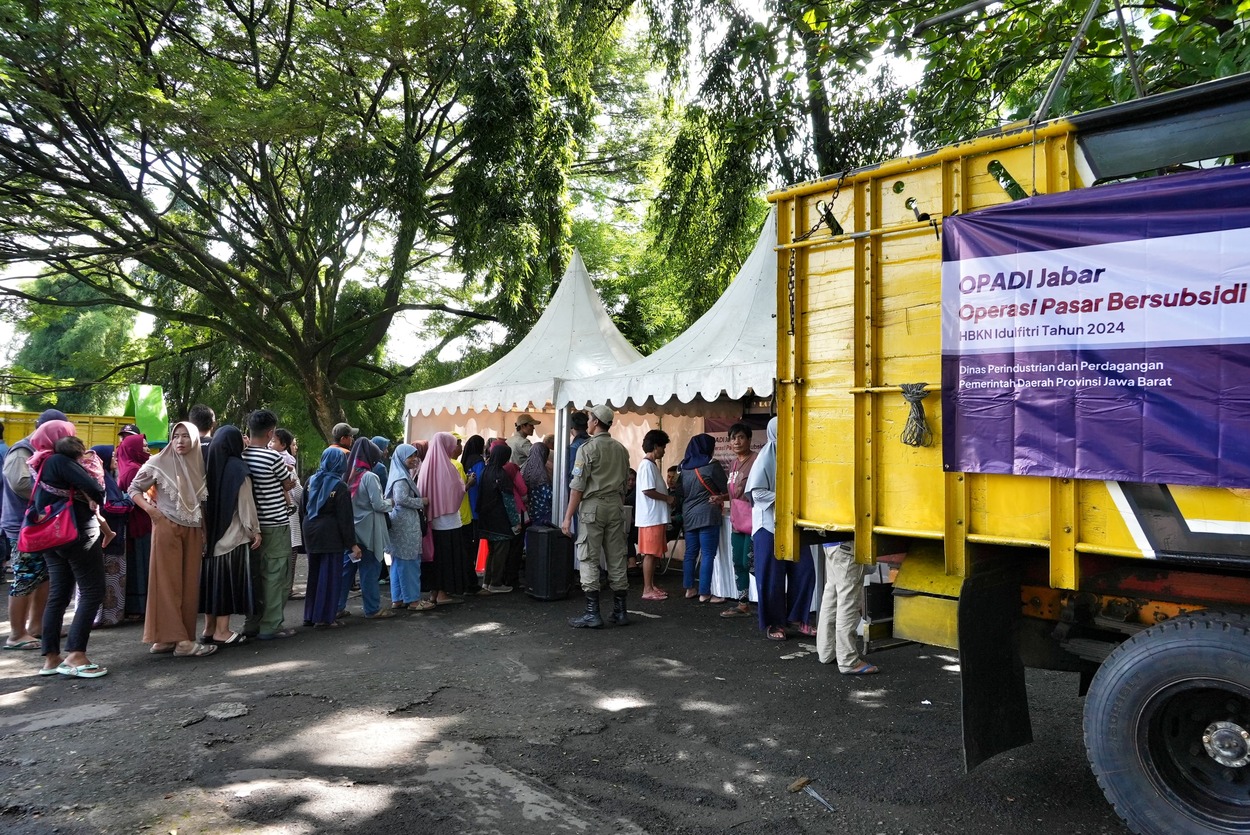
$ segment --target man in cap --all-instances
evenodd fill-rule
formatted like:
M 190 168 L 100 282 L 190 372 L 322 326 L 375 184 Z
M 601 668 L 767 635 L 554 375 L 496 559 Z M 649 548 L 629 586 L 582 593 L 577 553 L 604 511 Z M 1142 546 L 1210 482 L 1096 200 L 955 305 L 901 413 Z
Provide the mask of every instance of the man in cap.
M 534 427 L 540 423 L 529 414 L 525 413 L 519 416 L 516 421 L 514 435 L 506 440 L 511 452 L 510 462 L 523 469 L 528 458 L 533 444 L 530 438 L 534 432 Z
M 118 436 L 119 442 L 129 436 L 142 434 L 136 424 L 131 423 L 123 425 L 119 431 Z
M 350 452 L 354 440 L 359 431 L 357 428 L 351 427 L 348 423 L 340 422 L 333 427 L 331 435 L 331 446 L 338 446 L 346 452 Z
M 41 554 L 21 552 L 16 547 L 24 513 L 29 503 L 34 486 L 28 463 L 34 452 L 29 435 L 13 445 L 5 457 L 1 489 L 4 496 L 0 528 L 12 544 L 12 565 L 14 577 L 9 593 L 9 613 L 10 635 L 3 645 L 5 650 L 37 650 L 40 644 L 34 635 L 42 630 L 42 623 L 49 587 L 47 566 Z M 36 428 L 52 420 L 67 420 L 66 415 L 59 410 L 49 409 L 40 414 L 36 422 Z
M 569 498 L 562 525 L 564 535 L 570 535 L 575 513 L 578 524 L 575 544 L 582 588 L 586 596 L 587 607 L 584 615 L 568 620 L 573 628 L 599 628 L 604 624 L 600 614 L 599 573 L 601 555 L 605 557 L 613 599 L 612 621 L 619 625 L 627 625 L 626 600 L 628 590 L 625 521 L 621 498 L 629 473 L 629 455 L 625 447 L 609 435 L 614 415 L 605 404 L 589 409 L 588 422 L 589 439 L 579 447 L 574 465 Z

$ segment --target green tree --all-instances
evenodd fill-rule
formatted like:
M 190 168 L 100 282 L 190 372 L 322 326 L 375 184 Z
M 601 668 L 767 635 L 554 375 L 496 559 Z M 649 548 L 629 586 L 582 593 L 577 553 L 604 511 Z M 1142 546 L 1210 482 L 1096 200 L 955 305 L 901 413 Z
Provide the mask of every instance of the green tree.
M 407 372 L 378 362 L 387 327 L 399 311 L 423 308 L 481 320 L 526 306 L 536 263 L 550 271 L 566 226 L 566 180 L 577 140 L 593 130 L 591 78 L 599 40 L 616 36 L 619 9 L 606 3 L 552 0 L 292 0 L 240 5 L 229 0 L 165 4 L 150 0 L 0 0 L 0 267 L 34 264 L 44 280 L 39 294 L 7 284 L 0 293 L 63 306 L 72 287 L 84 286 L 109 303 L 210 335 L 215 346 L 249 355 L 300 390 L 312 424 L 323 433 L 345 414 L 343 403 L 369 400 L 407 382 Z M 482 311 L 451 307 L 422 276 L 457 268 L 488 293 Z
M 121 408 L 125 392 L 112 378 L 128 357 L 136 315 L 130 310 L 89 306 L 72 307 L 24 304 L 19 316 L 13 317 L 17 331 L 26 337 L 14 357 L 6 387 L 21 408 L 35 412 L 54 407 L 69 413 L 88 414 L 116 413 Z M 66 289 L 64 300 L 67 304 L 89 305 L 101 301 L 96 293 L 85 287 L 76 286 Z M 33 295 L 46 295 L 51 289 L 38 283 L 30 289 Z
M 899 153 L 906 138 L 905 93 L 885 70 L 870 74 L 862 71 L 872 56 L 871 21 L 854 19 L 849 4 L 818 5 L 804 0 L 767 0 L 767 16 L 759 21 L 732 0 L 676 1 L 645 6 L 652 19 L 652 34 L 673 78 L 680 78 L 685 54 L 693 48 L 691 20 L 695 11 L 720 18 L 725 34 L 708 42 L 701 55 L 701 74 L 692 101 L 682 110 L 679 130 L 665 160 L 665 174 L 647 224 L 652 239 L 650 272 L 674 274 L 681 305 L 693 318 L 710 308 L 753 246 L 767 207 L 761 198 L 765 189 L 829 175 Z

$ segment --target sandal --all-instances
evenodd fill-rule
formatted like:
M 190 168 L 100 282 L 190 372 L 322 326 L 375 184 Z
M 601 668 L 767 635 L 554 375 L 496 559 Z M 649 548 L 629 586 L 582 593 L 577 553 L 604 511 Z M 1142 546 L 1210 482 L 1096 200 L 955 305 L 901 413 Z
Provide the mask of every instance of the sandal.
M 816 636 L 817 630 L 808 624 L 800 622 L 792 622 L 788 625 L 797 631 L 801 634 L 807 636 Z
M 296 630 L 288 628 L 279 630 L 275 632 L 266 634 L 257 634 L 257 639 L 266 641 L 278 639 L 284 639 L 292 637 L 296 635 Z
M 668 594 L 661 590 L 657 589 L 652 592 L 644 592 L 640 597 L 645 600 L 658 601 L 666 600 L 668 598 Z
M 379 619 L 392 618 L 396 616 L 394 609 L 382 609 L 372 615 L 365 614 L 366 619 Z
M 436 604 L 427 600 L 420 600 L 409 605 L 409 609 L 412 611 L 416 611 L 420 612 L 432 610 L 436 608 Z
M 737 606 L 719 613 L 721 618 L 730 618 L 751 617 L 751 613 L 749 609 L 745 610 Z
M 65 662 L 55 668 L 55 672 L 68 677 L 93 678 L 102 677 L 108 673 L 108 669 L 93 663 L 75 666 Z
M 312 628 L 317 630 L 341 628 L 345 625 L 337 620 L 329 623 L 314 623 Z
M 187 652 L 180 652 L 175 649 L 172 654 L 176 657 L 191 657 L 198 658 L 210 656 L 218 651 L 218 646 L 195 643 L 193 649 Z
M 212 643 L 219 646 L 237 646 L 245 644 L 248 639 L 242 633 L 232 632 L 230 636 L 226 639 L 219 640 L 213 639 Z
M 164 644 L 157 643 L 152 645 L 148 652 L 151 654 L 167 654 L 175 652 L 176 648 L 176 643 Z
M 687 589 L 685 593 L 685 599 L 690 600 L 698 597 L 697 591 L 691 589 Z
M 784 628 L 779 626 L 772 626 L 767 629 L 766 634 L 766 639 L 773 641 L 785 641 L 788 637 Z
M 464 603 L 464 600 L 460 598 L 450 597 L 446 600 L 436 600 L 435 603 L 438 606 L 450 605 L 455 604 L 460 604 Z
M 854 668 L 850 670 L 843 672 L 844 675 L 870 675 L 879 673 L 880 669 L 875 665 L 865 661 Z

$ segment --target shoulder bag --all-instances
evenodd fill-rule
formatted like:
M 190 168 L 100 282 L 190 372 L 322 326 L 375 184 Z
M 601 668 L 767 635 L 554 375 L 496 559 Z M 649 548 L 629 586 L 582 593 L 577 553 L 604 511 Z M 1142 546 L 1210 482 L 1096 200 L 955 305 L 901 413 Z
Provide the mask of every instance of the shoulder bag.
M 68 498 L 39 509 L 32 504 L 25 512 L 17 543 L 18 549 L 26 553 L 37 553 L 56 549 L 75 542 L 79 536 L 73 506 L 74 491 L 70 489 Z M 37 491 L 39 483 L 37 479 L 32 495 Z

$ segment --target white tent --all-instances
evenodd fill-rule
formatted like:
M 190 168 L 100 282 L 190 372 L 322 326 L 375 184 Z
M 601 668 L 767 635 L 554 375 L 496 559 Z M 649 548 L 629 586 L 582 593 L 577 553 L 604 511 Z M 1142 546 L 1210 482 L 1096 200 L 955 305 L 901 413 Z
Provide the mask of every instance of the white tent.
M 408 394 L 405 399 L 405 419 L 420 415 L 427 416 L 442 412 L 515 412 L 550 409 L 561 382 L 616 369 L 639 360 L 641 356 L 615 327 L 595 290 L 579 253 L 575 251 L 561 283 L 537 323 L 513 350 L 491 366 L 454 383 Z
M 658 351 L 625 367 L 565 381 L 555 402 L 580 408 L 605 401 L 614 408 L 680 414 L 707 414 L 712 403 L 739 400 L 746 396 L 767 397 L 772 394 L 776 369 L 777 335 L 776 300 L 776 210 L 771 210 L 754 250 L 720 299 L 682 334 Z

